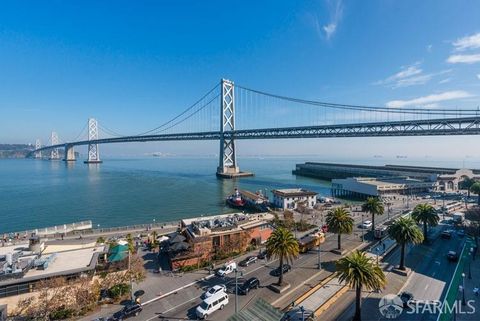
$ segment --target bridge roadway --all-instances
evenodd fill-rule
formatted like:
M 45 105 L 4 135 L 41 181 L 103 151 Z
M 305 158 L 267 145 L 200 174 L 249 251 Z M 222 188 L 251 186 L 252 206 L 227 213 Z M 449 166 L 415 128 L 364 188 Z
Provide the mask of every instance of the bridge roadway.
M 252 129 L 237 130 L 224 132 L 216 131 L 186 133 L 128 136 L 71 142 L 43 147 L 32 152 L 47 150 L 54 148 L 62 148 L 67 145 L 71 147 L 79 145 L 136 142 L 163 141 L 196 140 L 218 140 L 222 138 L 229 139 L 276 139 L 299 138 L 323 138 L 346 137 L 375 137 L 398 136 L 433 136 L 456 135 L 480 135 L 480 116 L 474 117 L 467 117 L 436 119 L 377 122 L 349 124 L 330 125 L 295 127 Z

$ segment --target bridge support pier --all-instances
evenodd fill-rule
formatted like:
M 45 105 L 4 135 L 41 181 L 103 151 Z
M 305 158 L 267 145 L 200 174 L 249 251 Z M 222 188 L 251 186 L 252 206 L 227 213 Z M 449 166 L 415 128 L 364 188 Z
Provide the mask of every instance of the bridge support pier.
M 42 151 L 36 151 L 34 154 L 34 158 L 39 159 L 43 158 L 42 157 Z M 35 150 L 37 150 L 41 148 L 41 143 L 40 139 L 36 139 L 35 148 Z
M 89 144 L 88 147 L 88 159 L 83 163 L 88 164 L 95 164 L 102 163 L 102 161 L 100 160 L 98 144 Z M 96 119 L 92 118 L 91 117 L 88 121 L 88 125 L 89 141 L 98 139 L 98 124 Z
M 59 153 L 58 148 L 54 148 L 51 150 L 50 159 L 51 160 L 60 160 L 60 156 Z M 56 132 L 52 132 L 51 135 L 51 146 L 58 145 L 59 139 L 58 140 L 58 135 Z
M 65 157 L 63 160 L 67 162 L 77 161 L 76 160 L 75 153 L 73 145 L 65 144 Z
M 237 165 L 236 158 L 235 140 L 232 134 L 227 136 L 225 132 L 233 132 L 235 129 L 235 106 L 234 83 L 225 79 L 221 79 L 221 100 L 220 131 L 221 135 L 220 140 L 220 145 L 219 164 L 216 175 L 220 178 L 232 178 L 249 176 L 253 176 L 253 173 L 247 172 L 241 172 Z

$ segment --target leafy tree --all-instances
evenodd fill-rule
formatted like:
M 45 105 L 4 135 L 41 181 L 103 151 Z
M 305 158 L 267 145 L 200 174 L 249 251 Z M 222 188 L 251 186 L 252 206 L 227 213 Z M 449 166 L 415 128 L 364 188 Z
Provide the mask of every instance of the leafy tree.
M 279 265 L 280 273 L 278 283 L 278 285 L 282 285 L 283 279 L 283 265 L 285 261 L 291 261 L 298 256 L 299 252 L 299 247 L 297 239 L 294 236 L 291 231 L 281 227 L 272 232 L 266 243 L 266 250 L 268 258 L 274 257 L 279 259 Z
M 357 321 L 361 321 L 361 299 L 362 289 L 377 291 L 385 287 L 386 281 L 385 275 L 380 267 L 374 263 L 372 258 L 367 257 L 366 254 L 357 250 L 351 254 L 338 260 L 336 264 L 336 275 L 340 282 L 346 282 L 346 284 L 355 290 L 356 296 L 355 314 L 353 320 Z
M 422 223 L 423 227 L 424 241 L 427 242 L 427 229 L 428 225 L 433 226 L 438 225 L 439 220 L 439 216 L 438 216 L 434 207 L 427 203 L 422 204 L 418 204 L 414 209 L 411 215 L 414 220 L 418 223 Z
M 480 182 L 476 182 L 470 187 L 470 191 L 478 195 L 478 199 L 477 204 L 480 205 Z
M 364 204 L 362 206 L 362 211 L 366 212 L 371 214 L 372 228 L 371 226 L 372 232 L 373 232 L 375 228 L 375 216 L 378 215 L 382 215 L 384 212 L 384 207 L 382 201 L 377 197 L 368 197 Z
M 326 221 L 328 228 L 329 232 L 337 233 L 338 237 L 338 250 L 342 250 L 341 243 L 341 234 L 351 234 L 353 230 L 354 221 L 350 213 L 344 208 L 338 207 L 329 211 L 326 216 Z
M 388 227 L 388 232 L 389 236 L 396 240 L 396 241 L 401 247 L 401 259 L 399 269 L 401 270 L 405 270 L 405 251 L 406 245 L 410 243 L 414 244 L 418 244 L 422 242 L 424 238 L 422 233 L 413 219 L 408 217 L 400 217 L 393 222 L 393 224 Z
M 102 236 L 100 236 L 98 237 L 96 242 L 99 244 L 101 244 L 105 243 L 105 238 Z
M 468 197 L 470 197 L 470 190 L 471 186 L 475 183 L 475 180 L 471 178 L 467 177 L 465 177 L 465 179 L 459 183 L 461 189 L 466 189 L 468 194 Z

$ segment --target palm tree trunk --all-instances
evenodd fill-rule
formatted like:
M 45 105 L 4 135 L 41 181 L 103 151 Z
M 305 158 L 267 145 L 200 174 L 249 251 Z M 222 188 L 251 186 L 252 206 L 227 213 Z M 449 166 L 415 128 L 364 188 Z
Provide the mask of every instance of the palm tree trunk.
M 405 270 L 405 248 L 406 244 L 404 243 L 402 244 L 401 245 L 401 257 L 399 269 L 401 270 Z
M 283 255 L 281 255 L 280 258 L 280 263 L 279 267 L 280 271 L 278 283 L 279 286 L 281 286 L 283 282 Z
M 353 321 L 361 321 L 361 290 L 362 290 L 361 286 L 357 286 L 356 289 L 356 298 L 355 313 L 353 319 Z
M 427 243 L 427 224 L 425 221 L 423 224 L 423 228 L 424 232 L 423 230 L 424 236 L 424 243 Z
M 341 233 L 338 233 L 338 250 L 341 250 Z
M 374 232 L 375 226 L 375 215 L 372 211 L 371 216 L 372 216 L 372 220 L 371 218 L 372 224 L 371 231 Z

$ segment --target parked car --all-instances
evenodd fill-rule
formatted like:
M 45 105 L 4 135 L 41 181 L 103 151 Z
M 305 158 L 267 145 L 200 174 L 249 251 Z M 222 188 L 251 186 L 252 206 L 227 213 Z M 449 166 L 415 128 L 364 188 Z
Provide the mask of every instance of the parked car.
M 236 268 L 237 267 L 235 262 L 234 261 L 230 261 L 230 262 L 225 263 L 225 265 L 221 268 L 218 270 L 216 274 L 221 277 L 223 277 L 228 274 L 232 273 Z
M 126 306 L 121 310 L 117 312 L 113 315 L 113 319 L 114 321 L 118 321 L 126 319 L 130 317 L 137 316 L 138 316 L 143 309 L 141 304 L 131 304 L 133 305 L 128 305 Z
M 314 311 L 306 309 L 302 310 L 300 307 L 296 307 L 285 313 L 281 320 L 282 321 L 303 321 L 301 320 L 308 321 L 313 321 L 314 319 Z
M 452 235 L 452 232 L 450 230 L 446 230 L 441 233 L 441 238 L 446 239 L 451 239 Z
M 220 292 L 222 292 L 226 293 L 227 291 L 227 289 L 225 285 L 221 284 L 220 285 L 216 285 L 208 289 L 202 296 L 203 298 L 207 298 L 215 295 Z
M 266 259 L 267 255 L 266 251 L 260 251 L 258 255 L 257 254 L 257 258 L 262 260 L 265 259 Z
M 260 282 L 258 278 L 254 277 L 252 277 L 244 282 L 238 289 L 239 293 L 247 295 L 250 290 L 253 289 L 258 289 L 259 285 L 260 287 Z
M 288 264 L 283 264 L 282 268 L 283 272 L 283 274 L 284 274 L 290 271 L 291 270 L 291 266 Z M 273 276 L 279 276 L 280 274 L 280 267 L 278 267 L 272 271 Z
M 210 315 L 214 312 L 219 309 L 222 310 L 229 302 L 228 294 L 224 293 L 221 293 L 210 297 L 203 300 L 201 304 L 197 307 L 195 312 L 198 318 L 203 319 L 207 319 L 209 315 Z
M 458 260 L 458 256 L 457 252 L 453 251 L 449 251 L 447 254 L 448 261 L 449 260 L 454 262 Z
M 465 230 L 461 229 L 463 230 L 458 230 L 457 233 L 458 236 L 462 238 L 465 236 Z
M 373 223 L 369 220 L 364 221 L 361 225 L 361 228 L 366 229 L 371 227 Z
M 239 265 L 241 266 L 245 266 L 245 267 L 250 265 L 251 264 L 256 263 L 258 258 L 255 256 L 250 256 L 240 262 Z

